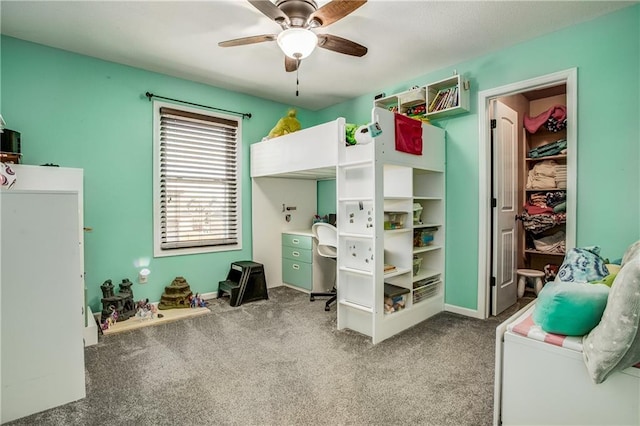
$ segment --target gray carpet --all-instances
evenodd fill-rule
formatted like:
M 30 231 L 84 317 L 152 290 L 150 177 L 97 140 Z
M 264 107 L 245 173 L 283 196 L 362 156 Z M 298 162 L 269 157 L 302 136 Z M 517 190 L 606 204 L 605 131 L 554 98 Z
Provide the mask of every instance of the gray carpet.
M 230 307 L 227 299 L 211 300 L 211 314 L 108 336 L 101 336 L 99 343 L 85 351 L 87 395 L 84 399 L 12 422 L 16 425 L 300 425 L 337 424 L 362 425 L 416 424 L 425 425 L 488 425 L 492 423 L 495 326 L 527 301 L 522 301 L 497 318 L 482 321 L 448 313 L 442 313 L 375 346 L 366 337 L 348 330 L 336 331 L 336 311 L 325 312 L 323 300 L 310 303 L 306 294 L 284 287 L 269 290 L 270 300 L 248 303 L 236 308 Z

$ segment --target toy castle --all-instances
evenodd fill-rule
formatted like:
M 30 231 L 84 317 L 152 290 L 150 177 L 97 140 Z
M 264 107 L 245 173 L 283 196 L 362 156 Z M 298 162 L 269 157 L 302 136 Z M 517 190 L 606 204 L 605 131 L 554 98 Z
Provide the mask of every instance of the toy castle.
M 162 295 L 158 307 L 159 309 L 190 308 L 190 301 L 192 294 L 189 285 L 184 277 L 176 277 L 170 285 L 165 287 L 165 291 Z

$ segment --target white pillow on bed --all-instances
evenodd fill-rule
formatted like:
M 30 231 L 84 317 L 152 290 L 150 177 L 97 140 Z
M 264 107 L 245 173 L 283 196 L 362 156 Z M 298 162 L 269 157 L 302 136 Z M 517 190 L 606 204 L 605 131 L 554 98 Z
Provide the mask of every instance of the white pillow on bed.
M 631 256 L 625 255 L 625 261 L 615 279 L 608 297 L 607 304 L 600 322 L 590 333 L 583 338 L 583 354 L 585 363 L 593 381 L 597 384 L 602 382 L 612 373 L 632 366 L 640 362 L 640 253 L 635 244 Z

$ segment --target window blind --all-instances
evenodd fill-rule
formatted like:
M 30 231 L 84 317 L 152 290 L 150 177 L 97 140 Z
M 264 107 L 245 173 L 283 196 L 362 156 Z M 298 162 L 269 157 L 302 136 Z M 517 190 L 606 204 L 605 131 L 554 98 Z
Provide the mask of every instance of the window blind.
M 160 247 L 164 250 L 192 247 L 229 245 L 238 243 L 238 214 L 237 137 L 238 125 L 237 121 L 163 107 L 160 111 L 160 216 L 161 236 Z

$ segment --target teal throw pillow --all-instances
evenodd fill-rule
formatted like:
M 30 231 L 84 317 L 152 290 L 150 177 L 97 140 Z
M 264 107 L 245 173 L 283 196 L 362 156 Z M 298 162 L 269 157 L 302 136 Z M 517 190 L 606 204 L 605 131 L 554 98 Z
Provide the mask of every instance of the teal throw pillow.
M 547 332 L 565 335 L 580 336 L 587 334 L 599 323 L 606 306 L 610 288 L 603 284 L 592 284 L 576 282 L 556 282 L 547 283 L 539 293 L 533 316 L 534 322 Z

